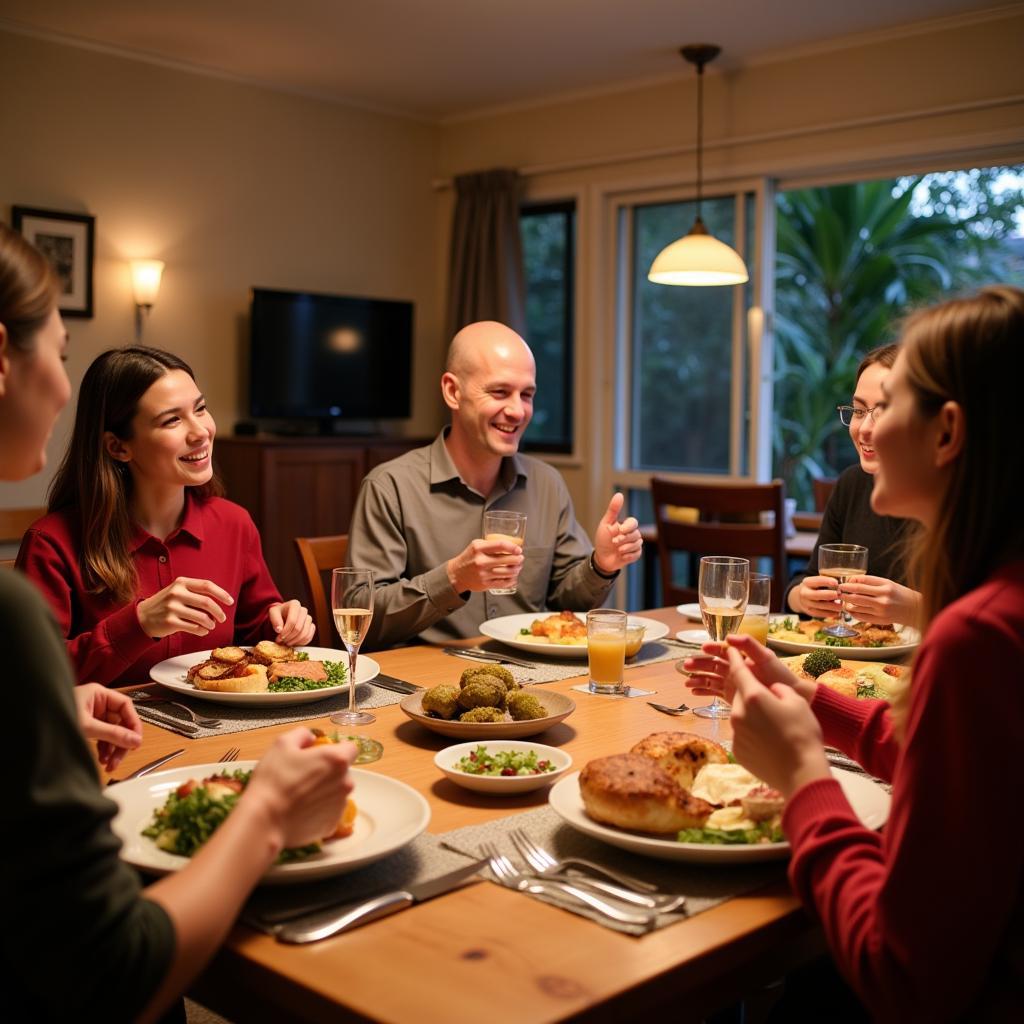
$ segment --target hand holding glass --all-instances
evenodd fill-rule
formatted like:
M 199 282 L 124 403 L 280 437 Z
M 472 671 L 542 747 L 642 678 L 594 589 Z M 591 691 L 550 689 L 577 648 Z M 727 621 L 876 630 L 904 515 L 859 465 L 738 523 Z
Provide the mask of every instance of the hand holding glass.
M 722 642 L 731 633 L 736 633 L 743 619 L 748 597 L 750 573 L 750 564 L 748 559 L 725 556 L 702 557 L 700 564 L 698 588 L 700 606 L 703 620 L 712 641 Z M 711 704 L 694 709 L 694 714 L 701 717 L 717 719 L 729 717 L 731 710 L 728 704 L 716 695 Z
M 483 528 L 485 541 L 506 541 L 521 548 L 524 544 L 527 515 L 521 512 L 505 510 L 489 510 L 484 513 Z M 516 593 L 518 587 L 513 579 L 509 586 L 489 588 L 488 592 L 492 595 L 507 595 Z
M 588 687 L 591 692 L 608 694 L 625 693 L 626 689 L 623 681 L 625 656 L 627 612 L 611 609 L 595 609 L 587 613 L 587 643 L 589 680 Z
M 330 720 L 335 724 L 349 725 L 368 724 L 375 721 L 375 716 L 364 711 L 357 711 L 355 703 L 356 675 L 358 651 L 371 623 L 373 611 L 373 574 L 371 570 L 351 568 L 335 568 L 332 573 L 331 597 L 334 620 L 342 642 L 349 655 L 349 709 L 331 716 Z
M 825 544 L 818 548 L 818 569 L 820 575 L 836 579 L 837 585 L 841 586 L 851 576 L 866 573 L 868 564 L 868 550 L 865 546 L 850 544 Z M 855 621 L 844 605 L 840 614 L 840 622 L 835 625 L 826 627 L 823 631 L 827 635 L 838 638 L 849 638 L 857 635 L 857 631 L 849 627 Z

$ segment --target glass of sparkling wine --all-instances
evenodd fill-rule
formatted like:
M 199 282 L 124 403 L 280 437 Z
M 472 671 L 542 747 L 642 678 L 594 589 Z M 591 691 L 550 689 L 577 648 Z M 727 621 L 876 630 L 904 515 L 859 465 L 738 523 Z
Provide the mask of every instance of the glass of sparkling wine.
M 491 541 L 506 541 L 519 547 L 524 545 L 527 515 L 521 512 L 505 510 L 489 510 L 484 513 L 483 525 L 484 539 Z M 518 588 L 514 579 L 508 586 L 492 588 L 487 591 L 492 595 L 504 595 L 515 594 Z
M 818 564 L 819 574 L 836 580 L 838 586 L 844 584 L 849 577 L 866 573 L 868 564 L 868 550 L 865 546 L 850 544 L 828 544 L 818 547 Z M 843 604 L 839 623 L 823 628 L 826 635 L 838 638 L 848 638 L 858 635 L 856 630 L 850 628 L 854 620 Z
M 750 564 L 748 559 L 725 556 L 701 557 L 698 586 L 699 600 L 703 621 L 711 639 L 717 642 L 723 642 L 728 634 L 737 632 L 743 619 L 748 597 L 750 574 Z M 693 709 L 695 714 L 701 717 L 716 719 L 727 718 L 731 712 L 730 705 L 716 696 L 711 704 Z
M 768 637 L 771 583 L 772 578 L 769 574 L 750 572 L 748 599 L 743 618 L 736 632 L 753 636 L 760 644 L 767 646 Z
M 614 694 L 625 693 L 624 670 L 627 621 L 627 612 L 619 610 L 602 608 L 589 611 L 587 617 L 588 687 L 591 693 Z
M 358 651 L 371 623 L 373 611 L 373 574 L 372 570 L 353 568 L 335 568 L 332 573 L 331 597 L 333 614 L 337 630 L 349 656 L 349 709 L 330 716 L 331 722 L 343 725 L 361 725 L 375 722 L 375 716 L 364 711 L 357 711 L 355 701 L 357 660 Z

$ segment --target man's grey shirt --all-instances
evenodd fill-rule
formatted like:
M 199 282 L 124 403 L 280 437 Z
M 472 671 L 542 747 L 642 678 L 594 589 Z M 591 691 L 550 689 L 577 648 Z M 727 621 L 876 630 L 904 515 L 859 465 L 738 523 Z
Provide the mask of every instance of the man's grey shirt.
M 587 610 L 603 603 L 614 581 L 596 574 L 590 563 L 592 544 L 575 519 L 571 499 L 561 474 L 539 459 L 518 454 L 503 459 L 496 487 L 486 498 L 463 483 L 445 445 L 446 428 L 434 442 L 374 468 L 362 482 L 351 523 L 347 565 L 375 570 L 374 616 L 364 646 L 368 650 L 419 639 L 430 642 L 477 636 L 483 621 L 505 615 L 549 609 Z M 458 594 L 449 583 L 446 563 L 482 535 L 483 511 L 493 508 L 520 511 L 527 515 L 524 561 L 515 594 L 495 596 L 484 592 Z

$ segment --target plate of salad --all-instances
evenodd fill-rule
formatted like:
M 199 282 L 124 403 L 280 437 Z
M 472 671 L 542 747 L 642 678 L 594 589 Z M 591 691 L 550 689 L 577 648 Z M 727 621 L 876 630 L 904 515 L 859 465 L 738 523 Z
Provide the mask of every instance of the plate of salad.
M 881 627 L 857 621 L 852 626 L 858 635 L 850 638 L 833 638 L 824 633 L 825 627 L 836 620 L 803 620 L 794 615 L 771 615 L 767 644 L 777 651 L 790 654 L 805 654 L 818 650 L 842 650 L 847 656 L 862 660 L 888 660 L 914 653 L 920 642 L 920 633 L 909 626 Z
M 563 775 L 573 765 L 571 756 L 558 748 L 542 744 L 511 741 L 494 740 L 486 743 L 472 742 L 457 744 L 439 751 L 434 758 L 435 765 L 452 781 L 466 789 L 494 794 L 522 793 L 546 786 Z

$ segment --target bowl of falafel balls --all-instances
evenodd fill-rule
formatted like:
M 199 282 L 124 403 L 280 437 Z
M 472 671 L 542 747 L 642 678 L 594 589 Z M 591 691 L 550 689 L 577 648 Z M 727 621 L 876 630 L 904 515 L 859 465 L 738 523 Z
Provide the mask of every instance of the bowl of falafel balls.
M 407 716 L 427 728 L 442 735 L 464 739 L 510 739 L 538 734 L 564 719 L 575 710 L 575 701 L 557 692 L 542 691 L 520 686 L 506 667 L 497 665 L 467 667 L 457 683 L 439 685 L 409 695 L 401 701 L 400 707 Z

